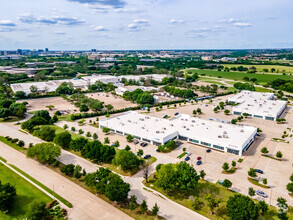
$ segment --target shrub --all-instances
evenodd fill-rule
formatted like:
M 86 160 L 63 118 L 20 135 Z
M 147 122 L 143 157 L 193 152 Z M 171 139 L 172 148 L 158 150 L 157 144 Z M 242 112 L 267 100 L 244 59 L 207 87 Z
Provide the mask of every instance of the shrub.
M 75 168 L 75 165 L 73 164 L 70 164 L 66 165 L 60 168 L 61 172 L 67 175 L 68 176 L 72 176 Z

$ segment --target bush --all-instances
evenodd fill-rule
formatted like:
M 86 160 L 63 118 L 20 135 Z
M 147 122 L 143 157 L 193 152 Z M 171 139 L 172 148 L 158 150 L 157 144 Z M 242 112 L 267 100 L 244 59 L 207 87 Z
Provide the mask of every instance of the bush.
M 70 164 L 66 165 L 60 168 L 61 172 L 67 175 L 68 176 L 72 176 L 75 168 L 75 165 L 73 164 Z
M 15 186 L 11 185 L 10 183 L 2 184 L 0 179 L 0 211 L 4 212 L 10 209 L 12 206 L 16 196 L 17 196 L 16 191 L 16 190 Z
M 34 158 L 38 159 L 41 163 L 53 163 L 56 159 L 58 157 L 61 155 L 61 151 L 60 147 L 57 146 L 52 143 L 40 143 L 27 149 L 27 156 L 30 158 Z
M 24 147 L 25 144 L 23 140 L 20 140 L 18 143 L 19 148 L 20 147 Z
M 20 140 L 17 138 L 15 138 L 11 140 L 12 143 L 16 143 Z
M 43 126 L 38 130 L 35 130 L 32 134 L 42 139 L 42 140 L 49 141 L 47 142 L 53 141 L 53 140 L 55 137 L 55 129 L 54 129 L 51 127 L 47 125 Z

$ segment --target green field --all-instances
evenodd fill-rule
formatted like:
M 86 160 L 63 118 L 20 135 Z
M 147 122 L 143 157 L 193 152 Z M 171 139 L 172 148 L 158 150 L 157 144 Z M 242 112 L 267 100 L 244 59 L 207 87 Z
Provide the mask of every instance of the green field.
M 198 73 L 199 75 L 204 74 L 207 76 L 217 77 L 221 76 L 222 78 L 234 80 L 239 81 L 244 81 L 243 78 L 246 77 L 252 78 L 256 78 L 258 83 L 261 85 L 263 85 L 269 82 L 277 79 L 292 80 L 293 80 L 293 76 L 287 75 L 266 74 L 257 74 L 241 72 L 228 72 L 212 70 L 203 70 L 195 69 L 191 69 L 187 71 L 191 72 L 190 71 Z
M 18 175 L 2 164 L 0 162 L 0 179 L 2 183 L 10 183 L 16 187 L 16 191 L 17 195 L 15 202 L 12 209 L 8 214 L 4 214 L 0 212 L 0 219 L 3 220 L 18 219 L 22 219 L 25 214 L 30 203 L 36 200 L 39 202 L 43 202 L 47 203 L 51 201 L 52 199 L 44 193 Z
M 286 74 L 287 73 L 293 73 L 293 67 L 289 66 L 271 65 L 260 65 L 254 64 L 247 65 L 237 64 L 222 64 L 222 66 L 231 68 L 232 67 L 237 67 L 239 66 L 248 67 L 246 68 L 254 66 L 256 68 L 257 72 L 263 73 L 264 72 L 263 69 L 268 69 L 270 74 L 271 72 L 272 74 L 271 69 L 274 68 L 275 70 L 274 74 L 278 74 L 276 73 L 282 74 L 284 70 Z
M 48 125 L 51 127 L 54 129 L 55 129 L 55 133 L 56 135 L 63 132 L 67 131 L 71 134 L 72 138 L 72 139 L 76 139 L 82 137 L 81 135 L 74 133 L 69 130 L 72 128 L 69 128 L 66 130 L 56 125 Z M 78 129 L 82 129 L 82 126 L 79 126 L 77 129 L 80 130 Z

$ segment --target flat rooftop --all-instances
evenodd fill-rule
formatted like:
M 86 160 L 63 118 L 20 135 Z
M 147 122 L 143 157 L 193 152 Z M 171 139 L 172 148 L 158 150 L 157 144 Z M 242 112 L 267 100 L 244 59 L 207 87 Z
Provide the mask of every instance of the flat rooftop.
M 123 114 L 107 119 L 101 120 L 100 123 L 107 127 L 147 139 L 157 141 L 162 139 L 177 132 L 179 135 L 193 139 L 220 145 L 220 146 L 231 147 L 235 149 L 241 150 L 242 145 L 256 132 L 256 128 L 248 126 L 242 126 L 222 123 L 193 117 L 184 114 L 180 114 L 171 120 L 154 117 L 132 111 L 130 111 Z
M 276 117 L 277 114 L 286 106 L 287 102 L 285 101 L 278 100 L 274 100 L 274 93 L 264 93 L 247 91 L 243 91 L 234 96 L 229 98 L 228 101 L 238 103 L 240 104 L 236 106 L 234 106 L 233 111 L 250 113 L 251 114 L 263 116 L 263 115 L 272 117 Z

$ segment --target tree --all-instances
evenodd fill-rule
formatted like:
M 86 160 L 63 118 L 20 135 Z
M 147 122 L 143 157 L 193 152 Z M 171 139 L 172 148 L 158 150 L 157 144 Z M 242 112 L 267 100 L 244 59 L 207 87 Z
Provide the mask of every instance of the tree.
M 49 141 L 53 141 L 53 140 L 55 136 L 55 129 L 54 129 L 51 127 L 47 125 L 43 126 L 38 130 L 36 130 L 32 133 L 36 136 L 42 139 L 42 140 Z
M 46 121 L 48 124 L 51 118 L 50 113 L 46 110 L 38 110 L 40 111 L 36 111 L 34 114 L 33 118 L 36 117 L 40 117 L 46 120 Z
M 267 184 L 267 179 L 265 177 L 263 180 L 263 184 L 267 185 L 265 184 Z
M 24 147 L 25 144 L 23 140 L 20 140 L 17 145 L 20 147 Z
M 193 115 L 196 115 L 197 113 L 197 111 L 195 110 L 193 110 Z
M 93 135 L 93 139 L 95 140 L 98 139 L 98 136 L 95 132 Z
M 291 193 L 293 193 L 293 182 L 289 183 L 288 183 L 286 187 L 287 190 Z
M 159 211 L 159 208 L 156 202 L 152 209 L 152 213 L 155 217 L 157 215 Z
M 229 164 L 225 162 L 222 167 L 222 168 L 224 171 L 228 171 L 229 169 Z
M 142 149 L 139 149 L 137 153 L 137 156 L 142 156 L 144 153 Z
M 227 207 L 227 215 L 233 220 L 238 220 L 240 219 L 245 220 L 243 219 L 257 220 L 258 218 L 259 213 L 258 212 L 258 208 L 256 204 L 248 197 L 240 194 L 236 194 L 236 195 L 230 197 L 228 201 L 227 202 L 226 209 Z
M 21 91 L 17 91 L 15 94 L 15 97 L 18 99 L 24 99 L 26 96 L 25 92 Z
M 206 194 L 205 193 L 204 198 L 206 201 L 207 203 L 207 207 L 208 205 L 210 209 L 212 214 L 214 214 L 214 212 L 213 212 L 215 208 L 219 206 L 220 200 L 216 198 L 216 197 L 211 194 Z
M 147 204 L 145 200 L 143 200 L 140 206 L 140 210 L 143 212 L 145 212 L 149 209 L 148 208 Z
M 46 215 L 47 215 L 46 204 L 43 202 L 33 201 L 30 205 L 29 203 L 28 209 L 25 215 L 25 219 L 32 220 L 41 220 L 45 219 Z
M 136 207 L 136 204 L 132 202 L 130 202 L 129 204 L 129 208 L 132 212 Z
M 110 128 L 104 127 L 102 128 L 102 132 L 106 134 L 106 135 L 110 132 Z
M 279 150 L 276 154 L 277 159 L 278 158 L 282 158 L 283 156 L 282 152 L 280 151 Z
M 87 139 L 83 137 L 80 137 L 76 139 L 72 139 L 70 143 L 70 149 L 74 150 L 75 151 L 81 151 L 83 150 L 85 145 L 88 143 L 88 139 Z
M 64 124 L 63 128 L 66 130 L 68 127 L 68 125 L 66 124 Z
M 74 93 L 74 89 L 72 83 L 63 82 L 56 90 L 56 93 L 59 94 L 72 94 Z
M 151 170 L 151 167 L 149 163 L 147 162 L 143 169 L 143 177 L 145 178 L 146 182 L 147 184 L 148 182 L 148 178 L 150 174 Z
M 68 149 L 70 145 L 71 139 L 71 135 L 70 133 L 66 131 L 67 132 L 63 132 L 56 135 L 54 139 L 54 143 L 55 143 L 65 149 Z
M 128 134 L 126 137 L 126 139 L 128 142 L 132 142 L 134 138 L 132 135 Z
M 257 175 L 256 171 L 252 168 L 250 168 L 248 172 L 248 175 L 251 177 L 257 177 Z
M 251 196 L 251 197 L 255 195 L 255 191 L 251 186 L 248 191 L 249 196 Z
M 225 109 L 224 112 L 225 115 L 229 115 L 230 111 L 231 110 Z
M 198 107 L 196 111 L 198 114 L 202 114 L 202 110 L 199 108 Z
M 282 220 L 286 220 L 288 219 L 287 214 L 288 209 L 287 200 L 281 197 L 280 196 L 277 200 L 278 204 L 277 202 L 278 209 L 279 207 L 278 214 L 278 218 Z
M 229 188 L 232 186 L 232 182 L 230 180 L 226 179 L 223 181 L 223 186 L 228 189 Z
M 231 124 L 236 124 L 237 123 L 237 119 L 232 119 L 231 122 Z
M 0 118 L 3 118 L 5 121 L 11 114 L 10 110 L 6 108 L 2 108 L 1 110 L 0 108 Z
M 129 191 L 130 191 L 130 185 L 122 180 L 120 176 L 111 172 L 108 179 L 107 184 L 105 187 L 105 196 L 111 201 L 123 201 L 127 199 Z
M 61 155 L 61 148 L 52 143 L 40 143 L 38 144 L 37 144 L 32 147 L 28 148 L 27 153 L 27 157 L 31 158 L 35 158 L 37 159 L 42 163 L 53 163 L 56 159 L 58 157 Z
M 105 116 L 107 118 L 111 117 L 110 116 L 109 112 L 107 112 Z
M 203 170 L 201 170 L 199 175 L 201 179 L 204 179 L 206 175 L 205 171 Z
M 25 122 L 21 124 L 21 128 L 23 129 L 27 129 L 30 132 L 32 132 L 36 126 L 43 125 L 47 124 L 48 123 L 44 118 L 40 117 L 34 117 Z
M 114 108 L 113 105 L 109 104 L 105 106 L 108 111 L 112 110 Z
M 86 133 L 86 137 L 91 137 L 91 133 L 89 131 Z
M 74 132 L 76 131 L 76 128 L 75 127 L 71 127 L 71 131 Z
M 120 145 L 119 141 L 115 141 L 112 146 L 116 148 L 118 148 Z
M 262 211 L 262 214 L 265 214 L 268 210 L 268 206 L 265 201 L 259 201 L 257 204 L 258 209 Z
M 16 188 L 9 183 L 3 184 L 1 183 L 1 179 L 0 181 L 0 211 L 5 212 L 9 210 L 13 204 L 14 201 L 16 196 L 17 196 L 16 192 Z
M 72 176 L 75 170 L 75 165 L 73 164 L 68 164 L 64 166 L 60 169 L 62 173 L 66 174 L 68 176 Z
M 82 176 L 81 170 L 82 172 L 82 167 L 80 165 L 76 165 L 74 169 L 73 176 L 78 179 L 79 178 Z
M 109 138 L 107 137 L 105 138 L 104 139 L 104 144 L 109 144 L 110 142 Z
M 121 167 L 122 170 L 130 170 L 138 168 L 142 161 L 138 159 L 136 155 L 133 152 L 124 150 L 119 150 L 121 151 L 118 151 L 113 160 L 113 164 Z
M 236 161 L 232 161 L 232 167 L 234 167 L 235 169 L 236 165 Z
M 264 146 L 261 150 L 261 153 L 266 154 L 270 153 L 269 152 L 267 148 L 265 147 Z

